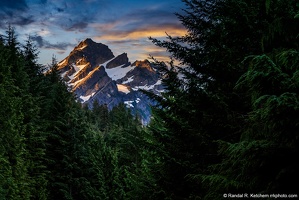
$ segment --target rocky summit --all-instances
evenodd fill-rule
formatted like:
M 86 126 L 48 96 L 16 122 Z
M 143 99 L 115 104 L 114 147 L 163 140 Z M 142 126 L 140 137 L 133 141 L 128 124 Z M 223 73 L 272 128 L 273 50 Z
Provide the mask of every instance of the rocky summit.
M 149 99 L 141 90 L 145 90 L 150 91 L 156 94 L 160 94 L 163 90 L 160 77 L 155 65 L 154 65 L 147 60 L 130 62 L 127 53 L 123 53 L 117 56 L 115 56 L 108 46 L 101 43 L 97 43 L 88 38 L 77 45 L 64 60 L 58 63 L 58 69 L 61 76 L 68 85 L 70 90 L 75 94 L 80 102 L 92 109 L 93 102 L 97 100 L 100 105 L 107 105 L 109 110 L 118 104 L 123 103 L 132 111 L 132 114 L 139 116 L 143 124 L 148 124 L 151 115 L 150 106 L 154 104 L 153 100 Z

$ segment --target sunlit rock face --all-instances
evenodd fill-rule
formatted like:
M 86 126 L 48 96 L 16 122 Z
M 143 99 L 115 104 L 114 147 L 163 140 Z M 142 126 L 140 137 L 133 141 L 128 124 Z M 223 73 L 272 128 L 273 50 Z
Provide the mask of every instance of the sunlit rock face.
M 132 114 L 139 116 L 143 123 L 146 124 L 150 121 L 150 106 L 154 104 L 141 90 L 147 90 L 159 94 L 163 91 L 163 87 L 161 84 L 160 76 L 154 65 L 147 60 L 141 61 L 136 61 L 131 64 L 127 54 L 123 53 L 115 57 L 109 47 L 103 44 L 94 42 L 90 39 L 86 39 L 78 44 L 65 59 L 58 63 L 58 69 L 62 78 L 68 84 L 70 91 L 76 94 L 78 101 L 92 109 L 93 102 L 97 101 L 101 104 L 106 104 L 110 110 L 111 109 L 118 104 L 123 103 L 132 110 Z
M 69 54 L 68 59 L 69 63 L 74 63 L 76 62 L 82 58 L 84 58 L 93 65 L 98 65 L 96 64 L 102 63 L 110 59 L 114 58 L 114 56 L 111 50 L 105 45 L 101 43 L 97 43 L 90 39 L 83 40 L 85 41 L 80 42 L 78 46 L 74 48 L 74 50 Z

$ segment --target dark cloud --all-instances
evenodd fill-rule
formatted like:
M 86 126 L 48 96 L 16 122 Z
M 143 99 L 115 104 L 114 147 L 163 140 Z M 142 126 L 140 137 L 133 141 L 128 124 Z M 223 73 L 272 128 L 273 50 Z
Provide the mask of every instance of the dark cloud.
M 0 0 L 0 27 L 3 28 L 3 22 L 18 26 L 25 26 L 36 21 L 40 23 L 47 22 L 47 25 L 54 25 L 58 26 L 67 31 L 75 31 L 78 29 L 82 30 L 87 27 L 88 23 L 93 22 L 95 16 L 99 7 L 99 1 L 89 1 L 82 4 L 81 0 L 65 1 L 52 1 L 44 0 L 26 1 L 31 4 L 29 6 L 25 0 Z
M 86 27 L 87 29 L 88 23 L 84 21 L 81 21 L 73 24 L 72 25 L 71 27 L 66 30 L 70 31 L 78 31 L 82 32 Z
M 38 48 L 50 49 L 54 49 L 59 50 L 62 52 L 67 49 L 67 48 L 71 46 L 72 47 L 76 45 L 77 44 L 73 44 L 65 42 L 58 43 L 54 44 L 49 42 L 49 41 L 44 40 L 42 36 L 34 35 L 36 36 L 31 36 L 32 41 L 35 41 L 37 45 Z
M 54 49 L 61 50 L 65 50 L 70 46 L 72 47 L 76 45 L 74 44 L 73 44 L 65 42 L 60 43 L 52 44 L 48 42 L 47 42 L 45 46 L 46 49 Z
M 105 24 L 100 24 L 95 28 L 100 32 L 106 35 L 113 36 L 125 37 L 135 32 L 140 32 L 140 34 L 154 31 L 163 30 L 167 32 L 172 29 L 173 30 L 180 30 L 184 29 L 184 27 L 179 20 L 173 20 L 176 19 L 175 13 L 170 10 L 166 10 L 163 6 L 155 9 L 147 8 L 136 9 L 126 13 L 118 18 L 109 21 Z M 109 37 L 110 39 L 113 37 Z
M 59 7 L 55 9 L 59 12 L 64 12 L 66 10 L 63 8 L 59 8 Z
M 165 51 L 150 51 L 149 54 L 150 52 L 150 56 L 157 57 L 165 57 L 169 56 L 169 53 Z
M 156 38 L 159 37 L 166 37 L 168 33 L 169 34 L 173 36 L 184 35 L 185 31 L 185 27 L 178 23 L 164 22 L 166 23 L 154 24 L 148 24 L 145 26 L 136 26 L 124 27 L 120 28 L 118 27 L 110 29 L 100 29 L 100 27 L 99 26 L 97 30 L 101 31 L 103 35 L 96 37 L 99 39 L 104 39 L 108 40 L 113 41 L 114 44 L 129 43 L 135 42 L 139 40 L 140 38 L 144 38 L 142 40 L 151 36 Z
M 166 51 L 148 51 L 143 53 L 140 55 L 144 55 L 142 56 L 149 58 L 147 59 L 151 59 L 152 57 L 161 61 L 169 61 L 169 57 L 172 55 L 170 54 Z
M 36 42 L 38 48 L 47 52 L 53 51 L 59 54 L 64 54 L 69 48 L 78 45 L 73 43 L 76 38 L 86 37 L 97 38 L 106 42 L 116 47 L 116 49 L 126 48 L 130 51 L 137 51 L 134 49 L 142 49 L 145 44 L 141 43 L 151 34 L 160 36 L 157 32 L 168 33 L 173 30 L 180 29 L 181 25 L 174 13 L 178 11 L 180 0 L 149 0 L 145 1 L 135 0 L 74 0 L 70 1 L 62 0 L 0 0 L 0 32 L 4 32 L 9 23 L 18 30 L 19 35 L 28 34 L 38 34 L 30 38 Z
M 46 23 L 49 25 L 54 25 L 66 31 L 76 31 L 83 32 L 87 28 L 88 24 L 93 23 L 96 17 L 100 11 L 102 1 L 92 0 L 82 2 L 82 0 L 75 0 L 71 1 L 49 1 L 45 6 L 45 10 L 43 18 L 46 16 L 52 21 Z
M 34 22 L 35 22 L 34 18 L 33 16 L 23 17 L 25 16 L 21 16 L 17 18 L 13 21 L 12 20 L 12 25 L 17 25 L 21 26 L 30 24 Z
M 9 24 L 14 25 L 12 26 L 19 25 L 27 25 L 33 22 L 35 22 L 34 21 L 31 15 L 25 15 L 29 8 L 25 0 L 13 0 L 15 1 L 9 0 L 1 0 L 0 3 L 0 17 L 1 19 L 0 24 L 0 28 L 4 28 Z
M 13 18 L 6 15 L 2 15 L 2 17 L 0 12 L 0 16 L 2 19 L 0 22 L 0 28 L 5 29 L 7 28 L 8 24 L 12 25 L 13 26 L 22 26 L 30 24 L 35 22 L 35 20 L 33 16 L 23 16 L 21 15 Z
M 64 51 L 57 51 L 58 54 L 64 54 L 66 52 Z
M 114 44 L 130 44 L 135 45 L 133 44 L 138 44 L 139 40 L 115 40 L 113 41 L 109 41 L 109 43 Z
M 125 26 L 128 28 L 132 28 L 137 29 L 144 27 L 146 27 L 149 25 L 157 25 L 162 24 L 162 25 L 167 23 L 168 25 L 171 21 L 171 24 L 176 23 L 173 19 L 175 18 L 175 14 L 169 11 L 167 11 L 160 9 L 155 10 L 149 9 L 141 9 L 133 12 L 131 12 L 121 18 L 128 20 L 126 21 L 133 21 L 129 24 Z
M 25 0 L 1 0 L 0 3 L 0 10 L 5 10 L 3 11 L 12 10 L 16 10 L 23 11 L 27 9 L 28 8 L 27 4 Z
M 38 47 L 40 48 L 44 46 L 44 41 L 42 37 L 40 36 L 35 35 L 37 36 L 32 36 L 30 37 L 32 41 L 35 41 L 36 42 Z
M 47 2 L 47 0 L 40 0 L 41 5 L 42 4 L 46 4 Z

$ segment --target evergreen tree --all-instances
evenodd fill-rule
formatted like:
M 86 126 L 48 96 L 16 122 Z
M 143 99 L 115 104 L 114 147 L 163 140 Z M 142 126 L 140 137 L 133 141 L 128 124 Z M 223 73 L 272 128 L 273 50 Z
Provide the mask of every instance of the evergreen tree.
M 23 48 L 21 59 L 25 60 L 24 61 L 24 71 L 26 72 L 28 79 L 28 88 L 26 96 L 23 100 L 25 114 L 24 119 L 26 126 L 26 144 L 28 152 L 27 156 L 29 169 L 28 172 L 31 178 L 32 183 L 31 187 L 32 193 L 32 199 L 47 199 L 47 193 L 46 188 L 47 184 L 46 177 L 47 172 L 44 159 L 45 151 L 46 147 L 45 145 L 46 135 L 42 128 L 43 123 L 42 122 L 40 111 L 41 102 L 43 97 L 41 96 L 43 79 L 45 78 L 42 72 L 42 66 L 37 63 L 38 54 L 36 48 L 30 40 L 30 38 L 27 39 L 26 44 Z
M 47 179 L 49 183 L 47 189 L 49 193 L 48 198 L 53 199 L 72 199 L 69 197 L 70 193 L 67 183 L 71 172 L 68 171 L 67 165 L 72 163 L 67 163 L 65 160 L 69 153 L 73 153 L 67 151 L 71 136 L 67 134 L 68 128 L 67 124 L 70 122 L 70 114 L 72 106 L 74 99 L 68 91 L 65 85 L 61 80 L 57 71 L 57 67 L 58 66 L 54 65 L 46 76 L 43 84 L 48 87 L 44 87 L 43 95 L 45 96 L 41 105 L 41 117 L 43 120 L 43 132 L 45 132 L 47 137 L 46 140 L 46 149 L 45 160 L 47 169 L 49 172 L 47 176 Z
M 22 100 L 22 93 L 25 93 L 24 88 L 18 87 L 23 84 L 26 85 L 25 78 L 23 83 L 18 83 L 16 77 L 17 77 L 23 74 L 22 69 L 23 64 L 21 59 L 18 56 L 17 48 L 12 42 L 6 44 L 0 43 L 0 101 L 1 105 L 0 114 L 0 141 L 1 157 L 0 172 L 1 170 L 0 183 L 1 188 L 0 191 L 1 199 L 30 199 L 30 186 L 29 177 L 27 172 L 28 168 L 26 157 L 27 153 L 25 142 L 26 138 L 25 136 L 24 111 Z M 10 40 L 15 42 L 15 38 L 11 36 Z M 15 58 L 14 62 L 11 61 Z M 11 34 L 13 33 L 9 32 L 7 33 Z
M 39 53 L 37 48 L 29 36 L 27 40 L 26 41 L 25 45 L 23 45 L 22 55 L 25 62 L 25 70 L 29 77 L 30 82 L 29 83 L 29 92 L 36 96 L 40 96 L 40 94 L 36 94 L 41 91 L 42 84 L 43 82 L 44 76 L 43 72 L 45 71 L 45 67 L 40 64 L 37 63 Z
M 21 51 L 13 28 L 9 27 L 7 34 L 0 43 L 0 102 L 3 107 L 0 110 L 0 199 L 114 199 L 137 199 L 141 197 L 152 199 L 159 197 L 159 189 L 155 183 L 156 177 L 152 175 L 152 169 L 158 162 L 155 156 L 154 146 L 148 147 L 152 141 L 150 134 L 146 133 L 138 120 L 134 118 L 125 106 L 121 105 L 108 112 L 107 106 L 95 103 L 92 111 L 83 109 L 70 92 L 62 80 L 58 71 L 55 59 L 53 57 L 53 66 L 47 73 L 43 75 L 43 67 L 37 63 L 37 50 L 29 37 Z
M 277 51 L 270 56 L 265 55 L 250 57 L 248 61 L 251 66 L 246 74 L 240 79 L 237 88 L 248 88 L 248 93 L 251 100 L 252 111 L 248 113 L 248 122 L 246 126 L 239 142 L 233 143 L 222 142 L 220 151 L 226 158 L 218 165 L 212 167 L 214 173 L 219 174 L 219 177 L 211 176 L 204 177 L 213 184 L 213 189 L 210 194 L 227 191 L 265 193 L 285 193 L 289 194 L 298 192 L 298 186 L 291 183 L 298 179 L 298 165 L 295 161 L 298 156 L 298 139 L 295 138 L 298 131 L 298 83 L 297 79 L 299 55 L 298 50 Z
M 127 109 L 123 103 L 115 107 L 109 112 L 105 106 L 100 106 L 96 103 L 94 103 L 92 114 L 92 118 L 98 120 L 94 124 L 100 124 L 97 122 L 107 121 L 108 125 L 104 130 L 99 125 L 101 139 L 99 143 L 101 145 L 93 149 L 98 149 L 98 154 L 100 163 L 102 173 L 101 177 L 105 180 L 101 188 L 107 199 L 138 199 L 142 198 L 151 199 L 156 199 L 157 195 L 156 180 L 150 171 L 152 170 L 151 166 L 155 164 L 156 158 L 152 156 L 154 154 L 153 150 L 148 147 L 150 139 L 150 135 L 147 133 L 138 120 L 134 119 L 129 109 Z
M 160 103 L 154 110 L 154 119 L 150 125 L 153 135 L 157 142 L 159 151 L 163 166 L 158 172 L 163 176 L 159 183 L 167 198 L 192 198 L 209 197 L 215 199 L 223 197 L 220 188 L 225 189 L 227 185 L 232 185 L 230 192 L 238 188 L 240 182 L 236 182 L 230 177 L 225 177 L 229 180 L 225 183 L 221 174 L 217 174 L 217 170 L 212 172 L 208 178 L 201 175 L 209 172 L 210 167 L 217 163 L 221 166 L 229 160 L 218 154 L 218 141 L 234 144 L 239 141 L 244 132 L 244 127 L 248 127 L 248 120 L 246 116 L 251 113 L 252 105 L 248 100 L 249 96 L 244 90 L 235 91 L 235 84 L 247 70 L 248 66 L 241 62 L 248 56 L 272 52 L 274 48 L 284 48 L 295 47 L 298 34 L 298 26 L 294 17 L 298 9 L 295 1 L 256 1 L 252 2 L 231 0 L 219 1 L 183 0 L 186 4 L 185 15 L 177 15 L 188 31 L 185 36 L 177 37 L 168 36 L 168 40 L 164 41 L 152 39 L 157 46 L 164 47 L 180 64 L 175 66 L 173 61 L 168 63 L 156 62 L 165 78 L 163 81 L 166 87 L 166 91 L 161 97 L 153 96 Z M 270 89 L 263 82 L 254 82 L 266 90 Z M 231 155 L 232 148 L 227 148 L 227 154 Z M 214 188 L 220 189 L 213 193 Z M 251 177 L 246 172 L 244 176 Z
M 3 37 L 6 46 L 7 52 L 6 50 L 7 61 L 12 67 L 12 77 L 15 81 L 14 84 L 21 89 L 28 90 L 29 85 L 28 84 L 28 75 L 25 70 L 25 64 L 23 59 L 21 59 L 21 54 L 20 45 L 17 39 L 17 35 L 15 29 L 15 28 L 10 25 L 9 25 L 7 29 L 6 33 Z
M 89 111 L 84 110 L 75 99 L 74 95 L 68 91 L 67 87 L 61 79 L 59 72 L 57 70 L 55 63 L 46 76 L 45 82 L 47 83 L 44 92 L 45 98 L 42 107 L 43 130 L 47 133 L 46 145 L 47 144 L 45 159 L 46 161 L 46 166 L 49 173 L 47 177 L 48 185 L 49 199 L 105 199 L 111 195 L 106 188 L 106 181 L 107 174 L 102 173 L 106 170 L 106 162 L 114 162 L 109 160 L 111 152 L 106 150 L 104 146 L 100 146 L 102 140 L 99 133 L 97 133 L 97 125 L 89 123 L 96 123 L 91 120 L 89 121 L 86 116 L 90 116 Z
M 102 105 L 99 105 L 98 101 L 96 99 L 93 103 L 92 112 L 92 117 L 91 119 L 94 124 L 103 132 L 105 132 L 109 127 L 109 119 L 108 108 L 106 104 Z
M 263 13 L 265 29 L 261 42 L 263 54 L 257 55 L 252 55 L 244 58 L 242 65 L 247 66 L 248 71 L 241 76 L 236 85 L 236 91 L 247 97 L 243 104 L 249 105 L 250 109 L 244 116 L 246 122 L 243 127 L 240 140 L 233 143 L 221 141 L 220 152 L 224 157 L 223 161 L 217 165 L 211 167 L 212 173 L 208 176 L 203 176 L 206 184 L 214 188 L 207 193 L 208 198 L 220 198 L 219 193 L 229 191 L 244 192 L 267 193 L 296 193 L 298 187 L 290 183 L 292 179 L 297 180 L 298 178 L 297 165 L 292 160 L 298 156 L 298 143 L 295 132 L 298 132 L 296 112 L 298 114 L 298 91 L 296 81 L 296 76 L 298 69 L 298 35 L 299 31 L 298 27 L 298 18 L 294 18 L 299 9 L 295 1 L 273 1 L 265 6 L 259 7 L 259 12 Z

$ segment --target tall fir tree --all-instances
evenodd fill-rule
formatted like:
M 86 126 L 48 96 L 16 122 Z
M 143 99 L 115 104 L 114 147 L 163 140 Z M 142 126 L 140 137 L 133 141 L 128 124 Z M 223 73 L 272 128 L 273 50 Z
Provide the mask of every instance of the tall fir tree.
M 28 165 L 26 157 L 28 154 L 26 143 L 26 123 L 24 119 L 26 115 L 23 100 L 26 95 L 27 90 L 28 78 L 23 70 L 24 68 L 24 63 L 21 58 L 16 36 L 13 28 L 9 26 L 7 33 L 0 45 L 0 75 L 1 105 L 0 118 L 1 164 L 1 199 L 30 199 L 31 195 L 31 188 L 30 176 L 28 173 Z
M 43 79 L 46 79 L 42 73 L 43 67 L 37 63 L 38 55 L 37 49 L 32 42 L 29 37 L 26 42 L 26 44 L 22 46 L 21 58 L 24 62 L 24 70 L 28 77 L 28 82 L 27 96 L 23 99 L 24 109 L 24 121 L 26 125 L 26 131 L 25 135 L 26 139 L 26 144 L 28 153 L 27 157 L 28 161 L 28 172 L 31 178 L 31 183 L 32 199 L 47 199 L 47 184 L 46 175 L 48 172 L 46 169 L 44 157 L 45 153 L 46 145 L 45 146 L 46 135 L 42 128 L 43 125 L 40 110 L 41 104 L 43 97 L 41 96 L 42 92 L 42 87 Z
M 239 141 L 233 143 L 225 141 L 220 142 L 220 152 L 224 157 L 223 162 L 211 167 L 211 174 L 207 176 L 203 176 L 206 183 L 214 188 L 207 193 L 207 197 L 211 197 L 220 199 L 219 193 L 229 191 L 263 193 L 296 193 L 299 187 L 291 183 L 299 178 L 298 169 L 298 165 L 294 161 L 298 154 L 298 138 L 296 134 L 298 133 L 298 79 L 297 75 L 298 71 L 298 47 L 299 20 L 297 15 L 299 11 L 299 5 L 294 1 L 266 1 L 265 7 L 260 7 L 260 13 L 263 13 L 265 29 L 262 39 L 261 45 L 263 50 L 262 54 L 245 57 L 242 63 L 248 69 L 240 78 L 236 84 L 235 90 L 247 97 L 245 103 L 250 106 L 250 111 L 243 115 L 247 122 L 243 127 L 241 136 Z
M 214 187 L 211 181 L 218 179 L 218 188 L 225 188 L 221 175 L 213 171 L 209 178 L 201 175 L 209 172 L 212 165 L 228 161 L 219 153 L 218 140 L 234 144 L 239 141 L 244 132 L 244 127 L 249 125 L 247 116 L 251 111 L 252 107 L 244 90 L 235 90 L 236 83 L 249 67 L 241 62 L 248 56 L 272 52 L 274 48 L 283 48 L 294 47 L 298 27 L 294 18 L 298 4 L 294 1 L 256 1 L 252 2 L 231 0 L 220 1 L 182 0 L 186 3 L 185 15 L 177 14 L 182 23 L 187 28 L 187 35 L 179 37 L 168 36 L 168 40 L 162 41 L 151 38 L 154 44 L 165 48 L 181 64 L 177 65 L 172 62 L 157 62 L 165 78 L 163 81 L 166 87 L 166 91 L 161 97 L 153 96 L 159 103 L 158 107 L 154 109 L 154 117 L 150 127 L 154 137 L 160 145 L 158 147 L 162 159 L 163 167 L 159 172 L 163 177 L 159 183 L 164 190 L 165 198 L 175 199 L 186 198 L 199 198 L 208 197 L 210 193 L 219 195 L 210 198 L 222 198 L 220 190 L 213 192 Z

